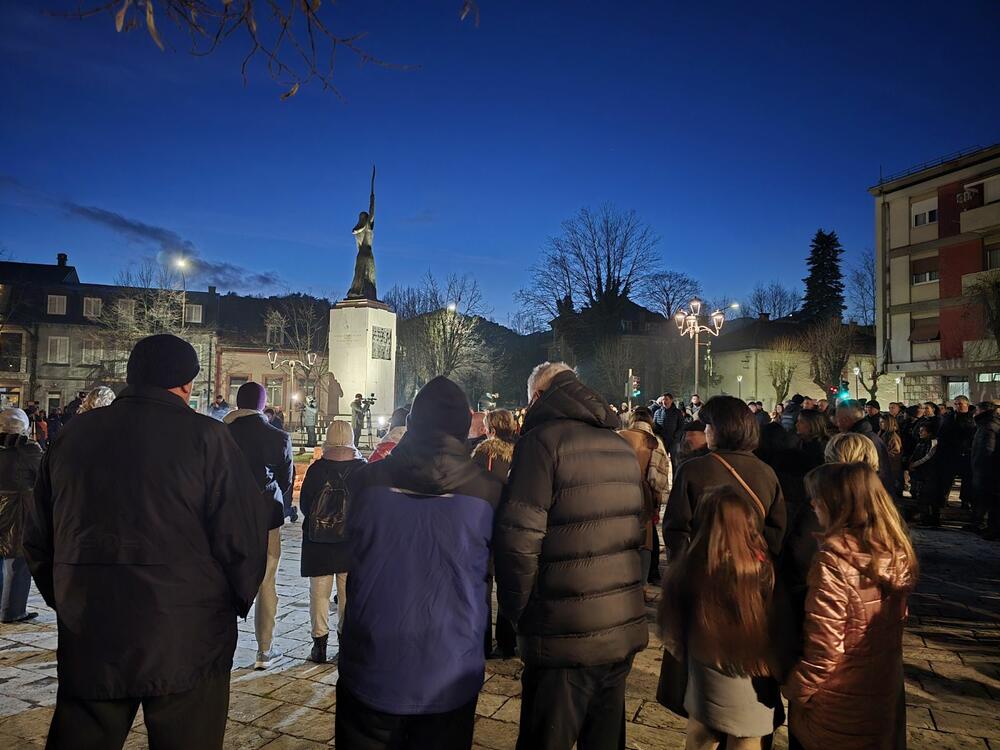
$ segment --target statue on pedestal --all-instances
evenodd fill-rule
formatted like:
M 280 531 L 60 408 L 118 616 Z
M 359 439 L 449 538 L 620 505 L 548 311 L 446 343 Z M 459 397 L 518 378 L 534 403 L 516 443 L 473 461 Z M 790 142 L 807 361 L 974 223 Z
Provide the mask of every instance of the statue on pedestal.
M 357 224 L 352 231 L 357 245 L 357 256 L 353 281 L 347 296 L 348 300 L 360 299 L 377 300 L 375 273 L 375 265 L 372 247 L 373 239 L 375 200 L 374 188 L 375 180 L 375 166 L 373 165 L 369 211 L 360 212 Z

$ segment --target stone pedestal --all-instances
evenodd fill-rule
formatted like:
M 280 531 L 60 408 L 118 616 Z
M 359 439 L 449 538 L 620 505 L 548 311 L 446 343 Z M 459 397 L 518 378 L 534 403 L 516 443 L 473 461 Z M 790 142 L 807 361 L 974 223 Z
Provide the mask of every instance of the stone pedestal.
M 350 415 L 350 405 L 356 393 L 362 393 L 366 398 L 373 394 L 378 398 L 372 410 L 373 422 L 380 416 L 388 418 L 394 409 L 395 367 L 396 363 L 396 315 L 385 303 L 369 300 L 341 300 L 330 311 L 329 366 L 332 377 L 330 397 L 330 412 L 342 415 Z

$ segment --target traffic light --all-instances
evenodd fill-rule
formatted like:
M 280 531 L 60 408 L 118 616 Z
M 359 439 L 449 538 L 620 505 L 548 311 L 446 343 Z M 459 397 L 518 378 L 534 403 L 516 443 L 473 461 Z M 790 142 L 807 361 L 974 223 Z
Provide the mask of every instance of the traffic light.
M 850 400 L 850 386 L 848 380 L 841 380 L 840 383 L 840 388 L 838 396 L 840 400 Z
M 632 396 L 633 398 L 637 398 L 641 396 L 640 379 L 638 375 L 633 375 L 631 380 Z

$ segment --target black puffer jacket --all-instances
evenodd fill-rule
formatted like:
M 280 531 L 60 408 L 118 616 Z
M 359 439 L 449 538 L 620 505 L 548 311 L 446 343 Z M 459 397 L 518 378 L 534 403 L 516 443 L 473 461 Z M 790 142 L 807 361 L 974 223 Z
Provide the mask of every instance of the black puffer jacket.
M 294 469 L 290 434 L 270 424 L 262 413 L 251 409 L 238 409 L 228 413 L 223 419 L 235 441 L 246 457 L 258 486 L 269 497 L 274 499 L 270 529 L 283 526 L 285 516 L 290 514 L 294 481 Z
M 648 640 L 639 551 L 643 538 L 639 519 L 643 500 L 638 466 L 630 446 L 614 432 L 620 422 L 606 402 L 569 372 L 560 373 L 528 412 L 514 455 L 510 478 L 499 513 L 494 539 L 495 564 L 501 612 L 516 625 L 521 656 L 528 663 L 541 666 L 591 666 L 621 661 L 645 647 Z
M 982 412 L 974 417 L 977 429 L 972 442 L 971 457 L 973 490 L 976 497 L 984 501 L 1000 502 L 1000 411 Z
M 25 435 L 2 433 L 0 437 L 0 558 L 19 558 L 23 556 L 22 545 L 24 518 L 31 500 L 33 488 L 37 478 L 41 455 L 41 449 L 37 443 L 28 439 Z

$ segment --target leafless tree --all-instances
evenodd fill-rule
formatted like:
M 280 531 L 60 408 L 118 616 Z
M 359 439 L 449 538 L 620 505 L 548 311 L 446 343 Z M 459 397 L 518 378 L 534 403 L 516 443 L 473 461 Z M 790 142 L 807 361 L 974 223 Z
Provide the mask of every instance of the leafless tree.
M 870 326 L 875 324 L 876 306 L 876 267 L 874 250 L 867 248 L 856 265 L 849 271 L 846 293 L 850 317 L 862 325 Z
M 80 0 L 77 10 L 66 15 L 81 18 L 99 15 L 111 15 L 117 32 L 145 30 L 161 51 L 177 38 L 196 56 L 208 56 L 231 38 L 243 38 L 246 51 L 240 70 L 246 83 L 249 64 L 257 57 L 262 58 L 270 77 L 287 89 L 281 98 L 293 97 L 302 85 L 315 81 L 324 89 L 341 96 L 333 80 L 338 52 L 349 55 L 360 63 L 402 69 L 413 67 L 392 64 L 370 53 L 363 44 L 366 33 L 338 33 L 333 26 L 333 1 L 315 0 Z M 478 26 L 479 12 L 475 0 L 461 0 L 459 13 L 460 21 L 471 16 Z M 165 21 L 166 30 L 162 34 L 160 25 Z
M 980 275 L 968 291 L 972 299 L 981 305 L 983 320 L 986 328 L 993 340 L 994 351 L 984 350 L 980 347 L 972 347 L 979 349 L 976 353 L 980 361 L 995 359 L 1000 355 L 1000 271 L 989 271 Z M 970 309 L 965 315 L 974 314 Z
M 798 309 L 801 298 L 801 294 L 798 290 L 784 286 L 779 282 L 775 281 L 768 284 L 758 283 L 742 306 L 744 313 L 752 317 L 758 317 L 762 314 L 767 314 L 772 319 L 784 318 Z
M 683 272 L 669 270 L 650 275 L 643 299 L 648 304 L 657 312 L 668 318 L 672 317 L 681 307 L 686 307 L 692 298 L 702 294 L 701 283 Z
M 281 371 L 294 376 L 297 382 L 290 381 L 292 389 L 298 389 L 300 381 L 307 394 L 318 394 L 329 378 L 329 351 L 328 344 L 329 322 L 329 302 L 302 294 L 289 294 L 284 297 L 275 299 L 274 304 L 267 309 L 264 322 L 266 330 L 271 331 L 271 340 L 264 343 L 276 349 L 278 355 L 276 364 Z M 311 354 L 315 354 L 315 361 L 310 365 Z M 297 362 L 293 368 L 289 361 Z
M 787 397 L 792 380 L 798 368 L 798 356 L 801 351 L 801 346 L 791 338 L 783 337 L 776 340 L 771 346 L 771 358 L 768 363 L 767 368 L 775 393 L 776 403 L 782 403 Z
M 832 386 L 838 386 L 854 345 L 856 326 L 852 324 L 845 324 L 834 317 L 812 324 L 802 335 L 799 346 L 810 355 L 810 374 L 815 384 L 822 388 L 825 393 Z
M 634 211 L 623 211 L 608 203 L 595 211 L 585 207 L 575 216 L 563 222 L 561 235 L 550 238 L 539 261 L 530 271 L 531 281 L 515 295 L 525 312 L 536 317 L 556 318 L 561 314 L 577 311 L 584 307 L 599 311 L 608 318 L 617 316 L 624 301 L 629 295 L 642 298 L 649 273 L 656 263 L 654 252 L 658 239 L 649 226 L 640 220 Z
M 398 289 L 395 295 L 396 299 L 418 300 L 418 313 L 414 316 L 400 321 L 398 328 L 398 369 L 401 386 L 400 394 L 404 399 L 412 396 L 412 392 L 434 377 L 441 375 L 460 381 L 476 376 L 490 369 L 494 358 L 482 338 L 479 325 L 487 313 L 478 283 L 472 276 L 449 275 L 442 284 L 429 272 L 420 287 L 412 291 Z
M 868 394 L 870 400 L 875 400 L 877 396 L 880 374 L 877 362 L 874 357 L 867 356 L 863 357 L 855 357 L 853 367 L 859 370 L 857 377 L 858 381 Z
M 612 403 L 619 402 L 625 391 L 629 368 L 634 365 L 632 341 L 623 336 L 605 339 L 599 343 L 595 351 L 594 367 L 597 384 L 604 394 L 612 397 Z

